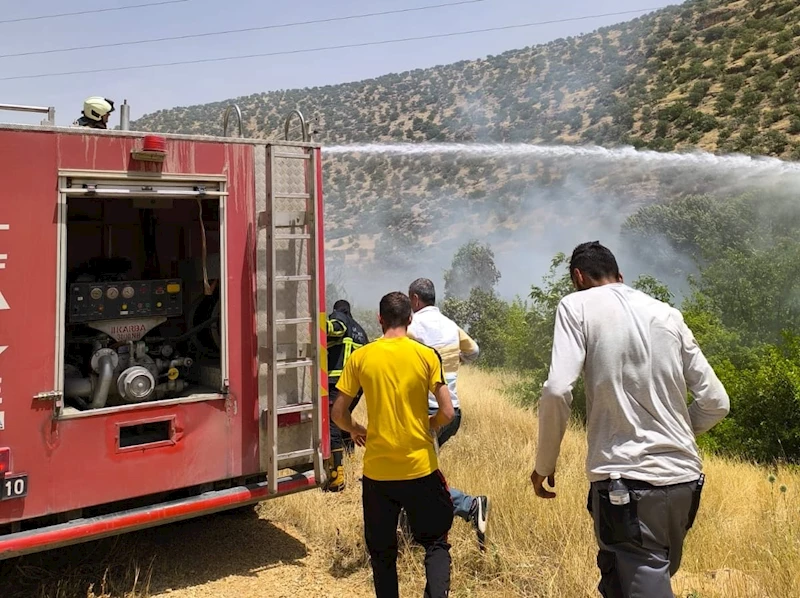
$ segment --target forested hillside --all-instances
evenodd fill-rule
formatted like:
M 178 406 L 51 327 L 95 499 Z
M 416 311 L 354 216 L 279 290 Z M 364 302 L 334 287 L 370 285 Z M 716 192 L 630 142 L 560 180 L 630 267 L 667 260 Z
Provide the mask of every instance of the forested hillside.
M 800 6 L 793 0 L 695 0 L 580 37 L 561 39 L 545 45 L 514 50 L 496 56 L 339 85 L 296 90 L 281 90 L 232 100 L 242 107 L 249 137 L 280 136 L 285 115 L 296 106 L 320 120 L 323 143 L 446 140 L 522 141 L 546 143 L 561 142 L 632 143 L 663 150 L 690 144 L 710 149 L 786 154 L 797 150 L 800 130 L 800 107 L 796 105 L 800 66 L 797 41 L 800 36 Z M 178 132 L 220 132 L 225 102 L 163 110 L 136 121 L 136 128 Z
M 800 157 L 800 105 L 797 100 L 800 77 L 800 5 L 794 0 L 692 0 L 582 36 L 507 52 L 500 55 L 339 85 L 296 90 L 281 90 L 204 105 L 169 109 L 150 114 L 133 123 L 133 128 L 168 132 L 221 133 L 221 115 L 230 100 L 241 105 L 248 137 L 282 137 L 284 117 L 296 107 L 320 122 L 319 140 L 324 144 L 371 142 L 479 141 L 617 145 L 627 144 L 665 151 L 695 147 L 718 152 L 739 152 Z M 360 265 L 375 256 L 403 263 L 414 243 L 436 244 L 478 228 L 501 239 L 504 230 L 526 224 L 542 226 L 553 218 L 547 190 L 564 182 L 568 174 L 560 163 L 537 160 L 500 161 L 486 158 L 398 157 L 389 158 L 359 155 L 327 155 L 325 169 L 328 250 Z M 613 187 L 622 218 L 664 192 L 657 182 L 649 187 L 638 182 Z M 580 187 L 596 189 L 603 186 L 602 172 L 579 170 Z

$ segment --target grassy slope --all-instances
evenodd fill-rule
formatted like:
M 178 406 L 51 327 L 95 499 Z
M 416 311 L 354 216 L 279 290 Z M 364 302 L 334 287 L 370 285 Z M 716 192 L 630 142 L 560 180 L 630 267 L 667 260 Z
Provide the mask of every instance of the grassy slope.
M 454 598 L 470 596 L 485 598 L 508 596 L 576 598 L 596 596 L 595 545 L 586 503 L 587 484 L 584 471 L 585 435 L 575 428 L 567 432 L 556 480 L 558 497 L 550 502 L 533 497 L 529 479 L 535 447 L 537 425 L 535 415 L 511 405 L 500 391 L 502 381 L 497 376 L 467 368 L 460 383 L 465 419 L 458 436 L 443 448 L 442 467 L 451 484 L 473 494 L 489 494 L 495 502 L 491 520 L 491 549 L 484 559 L 478 553 L 470 527 L 460 519 L 455 522 L 453 536 Z M 766 470 L 742 463 L 708 457 L 705 464 L 708 479 L 696 525 L 688 537 L 682 569 L 673 586 L 683 597 L 692 590 L 705 598 L 752 598 L 759 595 L 780 598 L 800 596 L 800 526 L 796 514 L 800 505 L 800 475 L 781 470 L 774 486 L 768 482 Z M 358 453 L 348 472 L 350 487 L 339 497 L 316 492 L 299 494 L 264 506 L 264 511 L 279 521 L 297 523 L 309 538 L 324 539 L 331 544 L 328 552 L 333 571 L 350 572 L 357 587 L 370 580 L 362 539 Z M 422 554 L 417 550 L 405 551 L 401 564 L 404 595 L 420 595 L 422 587 Z M 779 491 L 781 483 L 787 486 L 786 494 Z

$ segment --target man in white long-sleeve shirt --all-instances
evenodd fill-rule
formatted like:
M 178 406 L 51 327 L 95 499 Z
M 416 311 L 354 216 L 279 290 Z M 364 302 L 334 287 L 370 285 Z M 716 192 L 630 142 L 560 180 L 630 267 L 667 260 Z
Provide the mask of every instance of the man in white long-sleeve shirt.
M 570 260 L 570 273 L 577 292 L 562 299 L 557 310 L 550 371 L 540 399 L 538 448 L 531 480 L 537 497 L 553 498 L 556 494 L 544 487 L 545 479 L 552 488 L 560 445 L 569 420 L 574 384 L 583 372 L 586 392 L 588 449 L 586 468 L 591 485 L 587 507 L 592 515 L 599 549 L 597 561 L 601 574 L 599 592 L 606 598 L 673 598 L 670 580 L 680 566 L 684 536 L 694 523 L 704 479 L 701 462 L 695 438 L 725 417 L 730 409 L 728 395 L 697 344 L 679 311 L 624 284 L 613 253 L 597 241 L 578 245 Z M 609 497 L 609 479 L 617 473 L 628 490 L 628 504 L 613 504 Z M 687 406 L 687 389 L 695 399 Z

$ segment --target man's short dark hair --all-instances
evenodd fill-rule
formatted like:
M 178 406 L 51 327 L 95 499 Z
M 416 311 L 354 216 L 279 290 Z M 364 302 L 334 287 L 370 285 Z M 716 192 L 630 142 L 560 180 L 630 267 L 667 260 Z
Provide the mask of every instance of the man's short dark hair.
M 617 262 L 612 252 L 597 241 L 579 244 L 574 250 L 569 265 L 570 275 L 578 268 L 584 275 L 596 281 L 609 278 L 613 279 L 617 279 L 619 275 L 619 270 Z
M 340 299 L 335 302 L 333 306 L 334 311 L 343 313 L 347 315 L 351 315 L 351 306 L 348 301 L 344 300 L 345 299 Z
M 433 282 L 429 279 L 425 278 L 418 278 L 409 285 L 409 296 L 412 294 L 416 294 L 425 305 L 435 305 L 435 290 Z
M 380 301 L 379 311 L 384 327 L 388 329 L 393 328 L 404 327 L 408 325 L 412 312 L 410 300 L 408 296 L 401 292 L 392 292 L 384 295 Z

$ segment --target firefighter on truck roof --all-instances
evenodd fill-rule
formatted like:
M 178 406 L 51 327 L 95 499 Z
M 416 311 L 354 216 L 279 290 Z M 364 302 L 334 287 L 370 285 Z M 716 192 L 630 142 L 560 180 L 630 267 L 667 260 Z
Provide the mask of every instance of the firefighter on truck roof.
M 110 114 L 114 111 L 114 101 L 98 96 L 93 96 L 88 98 L 84 101 L 83 112 L 82 116 L 74 122 L 74 125 L 79 126 L 101 129 L 106 129 Z
M 366 332 L 352 316 L 350 303 L 345 300 L 339 300 L 334 303 L 332 312 L 327 319 L 327 348 L 329 375 L 328 381 L 329 395 L 329 405 L 333 405 L 339 393 L 336 387 L 345 365 L 352 352 L 365 345 L 369 342 Z M 346 447 L 350 452 L 354 446 L 349 434 L 341 430 L 330 418 L 331 474 L 330 479 L 325 489 L 331 492 L 338 492 L 344 490 L 345 484 L 343 462 L 343 455 Z M 350 407 L 350 412 L 354 410 L 360 399 L 362 393 L 360 391 Z

